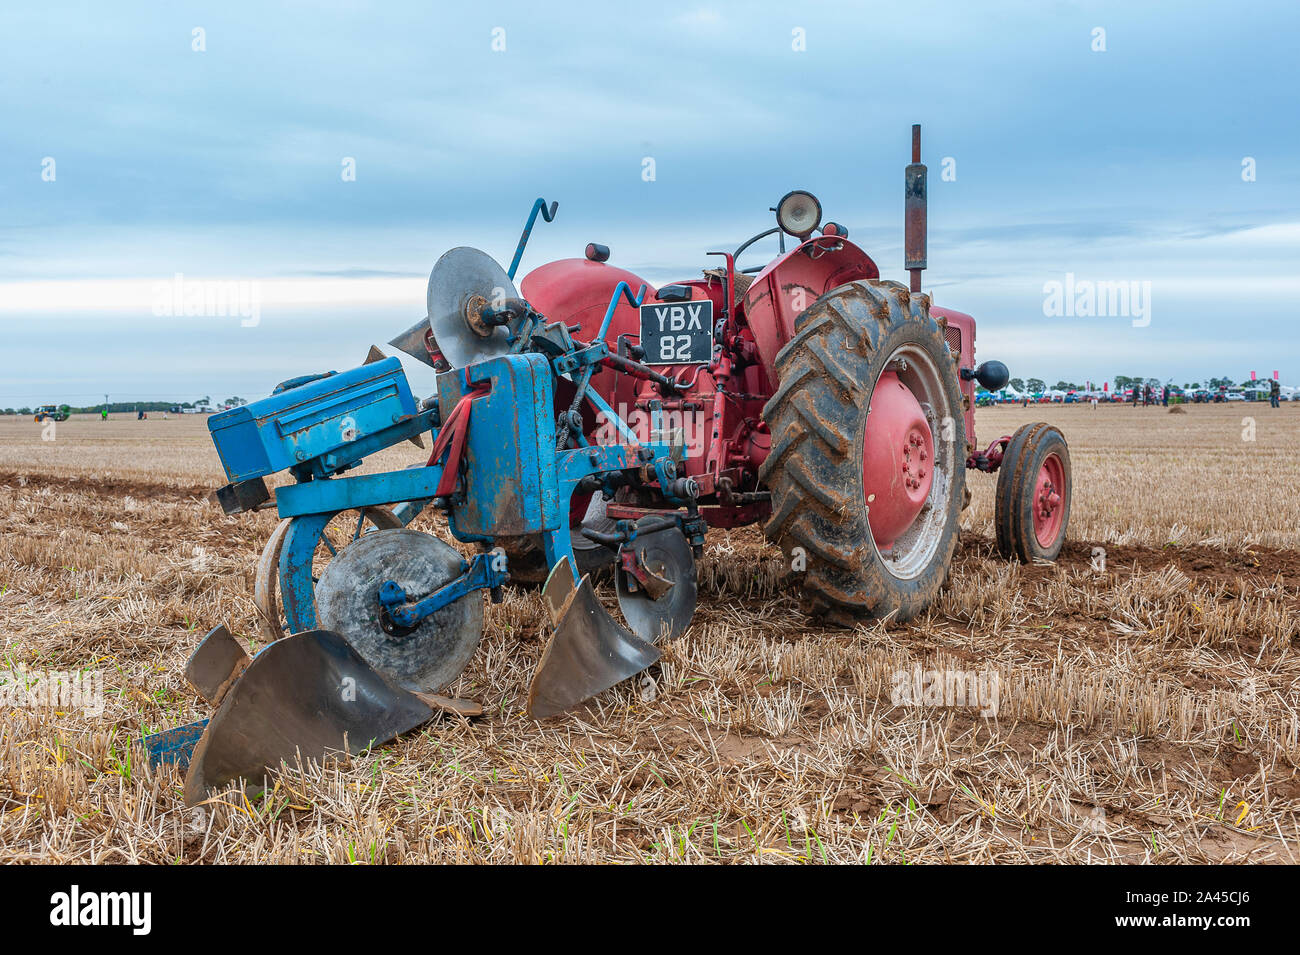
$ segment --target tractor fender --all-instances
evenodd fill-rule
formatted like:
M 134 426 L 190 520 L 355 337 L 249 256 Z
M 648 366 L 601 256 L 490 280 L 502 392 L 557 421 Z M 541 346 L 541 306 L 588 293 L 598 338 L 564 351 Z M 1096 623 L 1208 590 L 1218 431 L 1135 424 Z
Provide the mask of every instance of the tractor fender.
M 740 307 L 754 337 L 759 356 L 772 381 L 779 384 L 775 358 L 784 345 L 795 336 L 794 320 L 826 293 L 842 285 L 856 280 L 879 279 L 880 273 L 874 261 L 860 248 L 846 239 L 836 236 L 818 236 L 809 239 L 768 264 L 756 277 L 745 293 Z

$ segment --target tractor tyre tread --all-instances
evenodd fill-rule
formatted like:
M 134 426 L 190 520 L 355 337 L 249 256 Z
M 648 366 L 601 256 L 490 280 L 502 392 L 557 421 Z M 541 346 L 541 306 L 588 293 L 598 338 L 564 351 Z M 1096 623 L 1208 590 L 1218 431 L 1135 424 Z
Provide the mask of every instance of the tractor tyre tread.
M 944 341 L 940 325 L 929 315 L 929 298 L 892 281 L 862 280 L 840 286 L 822 296 L 794 320 L 795 334 L 777 354 L 774 368 L 780 383 L 762 411 L 772 435 L 772 448 L 758 475 L 772 495 L 772 512 L 764 527 L 765 536 L 782 548 L 794 567 L 796 549 L 802 560 L 802 592 L 816 614 L 846 626 L 865 616 L 906 620 L 925 610 L 945 581 L 957 537 L 957 526 L 964 489 L 964 467 L 953 467 L 948 523 L 930 566 L 914 581 L 899 581 L 883 567 L 868 525 L 862 473 L 865 418 L 874 385 L 892 351 L 903 341 L 922 344 L 943 372 L 955 426 L 954 445 L 964 462 L 965 432 L 955 360 Z
M 1004 451 L 995 489 L 994 515 L 995 539 L 998 552 L 1006 559 L 1017 559 L 1024 563 L 1032 563 L 1036 560 L 1054 561 L 1062 548 L 1068 527 L 1072 482 L 1071 467 L 1067 443 L 1060 429 L 1044 422 L 1035 422 L 1022 426 L 1013 434 Z M 1063 463 L 1066 482 L 1062 531 L 1053 547 L 1043 548 L 1038 542 L 1034 532 L 1031 500 L 1038 473 L 1044 459 L 1055 450 Z

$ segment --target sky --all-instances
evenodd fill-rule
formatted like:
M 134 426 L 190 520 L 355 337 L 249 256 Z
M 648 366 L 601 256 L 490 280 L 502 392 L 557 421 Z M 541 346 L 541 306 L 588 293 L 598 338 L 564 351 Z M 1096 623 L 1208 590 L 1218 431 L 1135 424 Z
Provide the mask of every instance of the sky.
M 705 252 L 734 246 L 771 225 L 770 205 L 792 188 L 809 189 L 891 278 L 902 280 L 902 180 L 914 121 L 923 124 L 923 158 L 930 169 L 928 290 L 936 303 L 975 314 L 979 359 L 1001 358 L 1018 377 L 1085 382 L 1136 374 L 1180 383 L 1278 372 L 1285 385 L 1300 384 L 1300 336 L 1290 303 L 1300 299 L 1300 4 L 1152 2 L 665 3 L 190 2 L 51 3 L 0 6 L 0 408 L 41 403 L 260 397 L 285 377 L 350 366 L 422 316 L 428 270 L 446 249 L 474 245 L 507 264 L 534 198 L 559 201 L 555 222 L 537 224 L 520 272 L 602 241 L 614 262 L 660 285 L 714 265 Z M 237 283 L 258 314 L 169 315 L 176 276 L 189 283 Z M 1124 314 L 1053 314 L 1051 288 L 1088 289 L 1093 283 L 1121 283 L 1136 294 Z M 431 371 L 407 364 L 416 392 L 433 391 Z M 741 265 L 762 265 L 775 244 L 755 246 Z

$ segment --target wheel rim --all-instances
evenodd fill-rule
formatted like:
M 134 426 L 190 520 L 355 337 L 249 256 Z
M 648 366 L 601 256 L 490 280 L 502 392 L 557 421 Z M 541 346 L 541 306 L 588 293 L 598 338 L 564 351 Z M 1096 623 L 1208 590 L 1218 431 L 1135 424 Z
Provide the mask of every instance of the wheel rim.
M 285 518 L 278 525 L 265 546 L 257 567 L 254 592 L 254 602 L 259 612 L 259 630 L 265 642 L 272 642 L 285 636 L 290 630 L 288 615 L 280 602 L 280 558 L 293 518 Z M 403 526 L 401 521 L 388 507 L 369 507 L 364 509 L 338 512 L 334 517 L 344 516 L 343 524 L 352 529 L 352 534 L 344 546 L 357 540 L 363 534 L 375 530 L 399 528 Z M 313 580 L 319 577 L 330 558 L 342 549 L 336 544 L 337 536 L 331 537 L 328 522 L 318 539 L 312 573 Z M 352 512 L 358 515 L 355 519 L 351 517 Z
M 1054 452 L 1047 456 L 1037 474 L 1032 503 L 1035 539 L 1042 548 L 1050 548 L 1056 541 L 1061 531 L 1065 506 L 1064 496 L 1065 488 L 1064 466 L 1058 454 Z
M 864 435 L 863 458 L 863 486 L 873 543 L 889 573 L 902 580 L 917 577 L 930 564 L 944 534 L 951 500 L 951 481 L 956 461 L 954 411 L 949 401 L 943 374 L 927 351 L 918 344 L 901 345 L 891 355 L 873 389 Z

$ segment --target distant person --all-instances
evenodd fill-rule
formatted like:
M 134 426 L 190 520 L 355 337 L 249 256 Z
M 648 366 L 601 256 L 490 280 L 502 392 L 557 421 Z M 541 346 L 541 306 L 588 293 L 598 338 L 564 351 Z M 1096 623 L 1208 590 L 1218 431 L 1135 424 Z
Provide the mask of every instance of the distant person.
M 1094 395 L 1090 397 L 1090 401 L 1091 407 L 1095 410 L 1098 406 L 1098 397 Z
M 1167 407 L 1169 402 L 1169 390 L 1168 386 L 1162 387 L 1162 405 Z
M 108 412 L 106 408 L 101 410 L 101 422 L 107 422 L 108 418 Z
M 1279 408 L 1280 390 L 1280 385 L 1279 380 L 1275 379 L 1270 382 L 1270 404 L 1272 408 Z
M 145 415 L 143 409 L 138 409 L 137 414 L 137 420 L 144 420 Z
M 1027 394 L 1022 396 L 1022 408 L 1027 408 L 1029 402 L 1029 398 Z

